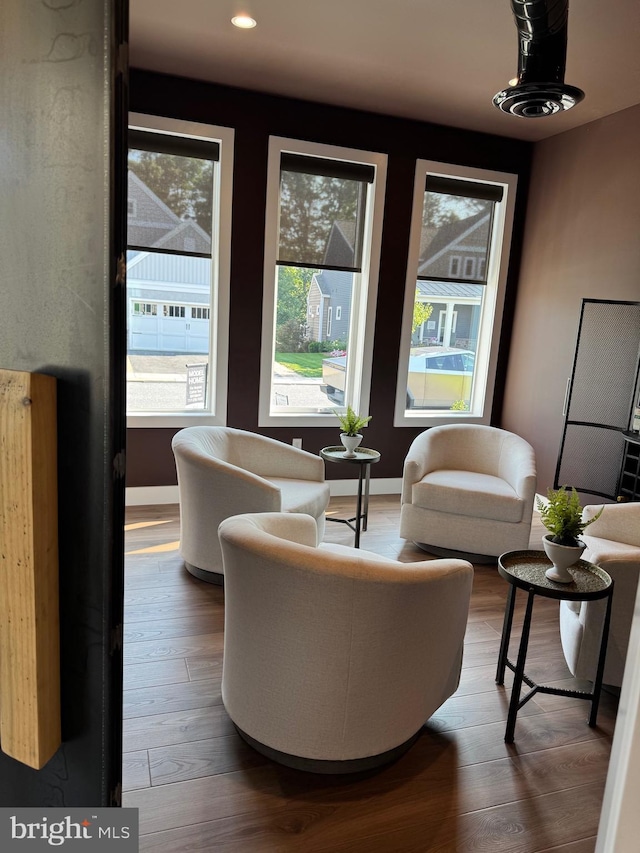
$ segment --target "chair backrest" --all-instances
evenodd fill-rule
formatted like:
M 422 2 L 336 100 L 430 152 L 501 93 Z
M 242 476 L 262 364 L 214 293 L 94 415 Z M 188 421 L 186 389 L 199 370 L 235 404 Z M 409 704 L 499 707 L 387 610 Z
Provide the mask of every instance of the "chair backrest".
M 387 751 L 410 738 L 457 687 L 473 576 L 471 565 L 458 559 L 407 564 L 381 560 L 355 549 L 338 554 L 314 546 L 314 522 L 309 516 L 263 513 L 226 519 L 219 527 L 225 574 L 225 642 L 222 695 L 231 718 L 242 730 L 274 749 L 310 758 L 344 760 Z

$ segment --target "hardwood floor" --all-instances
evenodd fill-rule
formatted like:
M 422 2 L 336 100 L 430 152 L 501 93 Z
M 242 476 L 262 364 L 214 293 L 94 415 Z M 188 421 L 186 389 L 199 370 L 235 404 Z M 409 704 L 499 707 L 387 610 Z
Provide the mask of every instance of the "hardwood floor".
M 426 724 L 422 736 L 406 755 L 388 768 L 352 778 L 316 776 L 276 765 L 255 752 L 237 736 L 223 706 L 220 693 L 224 618 L 223 589 L 194 580 L 184 569 L 178 554 L 179 518 L 177 506 L 129 508 L 126 529 L 125 659 L 123 805 L 140 808 L 140 850 L 166 853 L 189 851 L 224 853 L 414 853 L 483 851 L 593 853 L 616 714 L 616 699 L 604 693 L 596 729 L 587 727 L 588 703 L 572 698 L 538 695 L 519 712 L 514 745 L 503 743 L 512 674 L 507 673 L 506 687 L 496 687 L 494 680 L 507 587 L 493 566 L 476 566 L 460 688 Z M 542 683 L 573 684 L 559 646 L 558 603 L 536 597 L 527 671 Z M 399 497 L 375 496 L 371 500 L 368 532 L 362 534 L 361 547 L 405 562 L 424 559 L 428 555 L 398 537 Z M 353 535 L 344 525 L 327 524 L 326 540 L 352 545 Z M 332 499 L 329 511 L 337 517 L 353 514 L 353 498 Z M 525 598 L 519 594 L 512 641 L 512 660 Z M 530 546 L 539 548 L 543 527 L 535 520 Z

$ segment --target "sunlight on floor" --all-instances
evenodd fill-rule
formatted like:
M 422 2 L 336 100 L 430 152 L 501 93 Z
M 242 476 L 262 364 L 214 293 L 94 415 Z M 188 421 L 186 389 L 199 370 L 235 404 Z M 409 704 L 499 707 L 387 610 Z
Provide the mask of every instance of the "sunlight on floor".
M 124 555 L 156 554 L 159 553 L 165 553 L 179 550 L 179 539 L 178 541 L 161 544 L 131 551 L 126 551 Z
M 167 520 L 162 520 L 139 522 L 128 524 L 125 525 L 124 529 L 126 532 L 139 529 L 171 523 L 172 519 L 165 519 Z

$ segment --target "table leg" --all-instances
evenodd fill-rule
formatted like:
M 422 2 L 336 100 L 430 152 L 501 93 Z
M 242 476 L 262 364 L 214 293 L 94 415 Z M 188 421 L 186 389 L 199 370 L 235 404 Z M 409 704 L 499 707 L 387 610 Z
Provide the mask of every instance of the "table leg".
M 361 464 L 360 465 L 357 500 L 357 507 L 355 523 L 355 548 L 359 548 L 362 516 L 362 504 L 363 482 L 363 469 L 368 466 Z
M 528 646 L 534 595 L 534 590 L 530 589 L 529 591 L 517 662 L 514 673 L 514 679 L 505 735 L 504 739 L 506 743 L 513 743 L 516 720 L 522 685 Z
M 370 473 L 371 467 L 368 463 L 363 466 L 366 468 L 365 479 L 365 494 L 364 498 L 363 519 L 363 530 L 367 531 L 368 515 L 369 498 L 370 480 Z
M 601 693 L 602 683 L 608 640 L 613 592 L 613 581 L 608 596 L 604 622 L 603 626 L 599 656 L 596 675 L 593 688 L 593 696 L 591 704 L 591 710 L 588 722 L 590 727 L 595 727 Z
M 495 680 L 498 685 L 503 685 L 511 633 L 515 601 L 516 587 L 510 584 L 508 593 L 503 625 L 497 672 Z

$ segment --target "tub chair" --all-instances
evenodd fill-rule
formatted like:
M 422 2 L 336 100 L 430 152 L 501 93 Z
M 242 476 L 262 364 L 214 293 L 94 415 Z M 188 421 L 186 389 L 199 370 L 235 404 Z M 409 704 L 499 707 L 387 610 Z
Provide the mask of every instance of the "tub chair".
M 410 447 L 404 465 L 401 504 L 400 535 L 437 555 L 464 556 L 476 562 L 491 561 L 506 551 L 527 549 L 529 542 L 536 485 L 536 472 L 534 450 L 523 438 L 504 430 L 482 425 L 455 424 L 430 428 L 416 437 Z
M 424 723 L 458 687 L 473 571 L 467 562 L 447 559 L 404 564 L 361 550 L 339 545 L 316 545 L 315 523 L 310 516 L 270 513 L 239 516 L 223 521 L 219 529 L 225 572 L 225 628 L 222 691 L 223 704 L 241 736 L 259 752 L 285 765 L 320 773 L 345 773 L 372 768 L 396 759 L 417 739 Z
M 246 512 L 279 511 L 310 514 L 316 521 L 318 542 L 322 539 L 324 531 L 324 513 L 329 501 L 329 487 L 324 478 L 324 462 L 320 457 L 262 435 L 227 427 L 195 426 L 180 430 L 171 441 L 178 477 L 181 528 L 180 539 L 180 552 L 190 573 L 205 581 L 221 584 L 223 580 L 222 560 L 218 535 L 218 525 L 226 517 Z
M 640 503 L 605 504 L 602 515 L 587 527 L 581 538 L 587 546 L 581 558 L 602 567 L 614 580 L 611 618 L 603 683 L 615 687 L 621 687 L 640 573 Z M 560 631 L 563 650 L 569 669 L 576 678 L 594 681 L 605 609 L 605 601 L 588 602 L 560 602 Z M 593 518 L 600 509 L 600 505 L 588 505 L 583 508 L 583 518 Z

